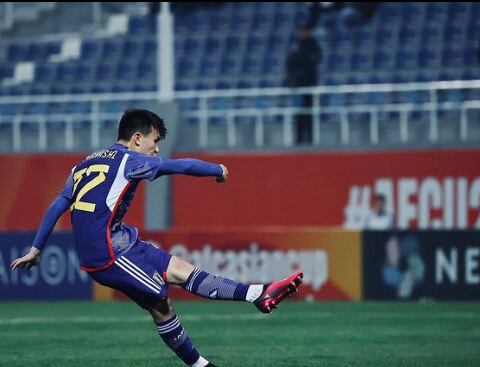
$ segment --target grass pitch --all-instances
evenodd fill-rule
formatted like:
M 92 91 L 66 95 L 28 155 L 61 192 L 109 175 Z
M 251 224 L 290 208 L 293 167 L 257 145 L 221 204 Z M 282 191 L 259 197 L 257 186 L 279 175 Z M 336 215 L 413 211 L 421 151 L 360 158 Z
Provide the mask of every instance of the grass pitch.
M 450 366 L 480 366 L 480 304 L 476 303 L 321 303 L 283 302 L 276 314 L 262 315 L 251 305 L 244 303 L 202 301 L 198 302 L 175 302 L 175 308 L 185 328 L 202 355 L 219 366 L 296 366 Z M 163 344 L 147 314 L 131 302 L 102 302 L 14 303 L 0 303 L 0 366 L 10 367 L 21 366 L 96 366 L 109 367 L 136 366 L 183 366 L 180 360 Z

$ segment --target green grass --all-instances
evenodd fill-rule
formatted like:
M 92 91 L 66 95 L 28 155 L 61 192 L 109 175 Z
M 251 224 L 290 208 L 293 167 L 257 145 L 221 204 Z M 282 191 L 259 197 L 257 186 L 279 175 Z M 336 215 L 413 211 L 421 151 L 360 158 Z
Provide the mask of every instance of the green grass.
M 261 315 L 250 304 L 227 302 L 176 302 L 176 310 L 184 326 L 202 355 L 220 366 L 420 366 L 480 366 L 480 303 L 317 303 L 285 302 L 274 315 Z M 163 344 L 147 314 L 131 302 L 81 302 L 33 303 L 0 303 L 0 366 L 99 366 L 106 367 L 136 366 L 184 366 L 177 357 Z

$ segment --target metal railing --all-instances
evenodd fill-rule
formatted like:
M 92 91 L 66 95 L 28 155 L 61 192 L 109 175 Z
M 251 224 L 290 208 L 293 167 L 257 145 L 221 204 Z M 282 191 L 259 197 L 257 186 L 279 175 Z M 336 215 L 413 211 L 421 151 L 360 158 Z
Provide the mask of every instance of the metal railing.
M 224 148 L 242 148 L 238 138 L 241 126 L 251 125 L 253 148 L 266 148 L 266 129 L 273 124 L 281 136 L 279 148 L 289 148 L 295 145 L 294 127 L 296 116 L 309 115 L 312 122 L 312 147 L 320 147 L 329 139 L 324 128 L 334 126 L 338 131 L 338 147 L 347 147 L 354 143 L 353 139 L 354 125 L 360 122 L 364 144 L 376 146 L 382 143 L 382 134 L 386 123 L 383 114 L 397 114 L 398 143 L 407 145 L 417 138 L 415 127 L 419 120 L 413 113 L 423 113 L 421 119 L 429 125 L 424 144 L 442 143 L 440 136 L 444 125 L 459 131 L 450 143 L 459 145 L 480 143 L 480 138 L 476 135 L 480 117 L 471 119 L 470 111 L 480 112 L 480 80 L 468 81 L 429 82 L 425 83 L 345 85 L 337 86 L 321 86 L 309 88 L 276 88 L 229 90 L 185 91 L 175 93 L 175 99 L 183 108 L 183 128 L 195 127 L 197 133 L 192 149 L 211 149 L 211 133 L 220 126 L 225 131 Z M 16 96 L 0 97 L 0 135 L 10 134 L 13 152 L 23 151 L 22 142 L 22 124 L 38 122 L 38 150 L 43 151 L 47 150 L 48 125 L 57 122 L 64 124 L 64 149 L 73 150 L 73 136 L 76 126 L 87 120 L 91 121 L 89 144 L 84 145 L 85 150 L 98 148 L 100 140 L 99 122 L 103 119 L 117 119 L 125 108 L 159 100 L 157 92 L 30 96 Z M 44 104 L 63 112 L 28 113 L 28 108 Z M 297 101 L 307 94 L 313 95 L 311 107 L 304 107 Z M 456 117 L 449 117 L 446 122 L 438 115 L 445 111 L 456 113 Z M 87 103 L 86 112 L 75 111 L 74 104 Z M 1 113 L 9 108 L 14 112 Z M 118 103 L 113 108 L 110 103 Z

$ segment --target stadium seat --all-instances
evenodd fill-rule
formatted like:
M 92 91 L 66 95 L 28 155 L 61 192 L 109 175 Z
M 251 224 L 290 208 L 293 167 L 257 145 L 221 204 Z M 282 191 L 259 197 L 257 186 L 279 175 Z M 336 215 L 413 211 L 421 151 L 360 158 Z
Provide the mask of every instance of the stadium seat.
M 100 56 L 99 53 L 99 42 L 94 40 L 83 40 L 81 47 L 81 55 L 82 59 L 87 59 L 87 60 L 96 58 Z

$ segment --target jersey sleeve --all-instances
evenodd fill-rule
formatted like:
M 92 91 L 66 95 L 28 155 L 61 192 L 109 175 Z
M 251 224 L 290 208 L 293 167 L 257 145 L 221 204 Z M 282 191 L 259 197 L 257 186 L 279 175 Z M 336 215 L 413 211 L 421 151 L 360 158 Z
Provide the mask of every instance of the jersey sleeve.
M 162 164 L 162 159 L 155 157 L 151 157 L 138 154 L 132 155 L 128 157 L 125 167 L 124 175 L 127 180 L 132 181 L 146 179 L 152 181 L 157 177 L 157 173 L 160 168 Z
M 157 174 L 160 175 L 183 174 L 200 177 L 205 176 L 221 177 L 223 174 L 223 170 L 219 164 L 212 163 L 204 161 L 198 159 L 188 158 L 182 159 L 165 159 L 162 164 Z
M 223 174 L 223 168 L 218 164 L 207 162 L 197 159 L 190 158 L 180 159 L 164 159 L 153 157 L 138 155 L 134 155 L 128 159 L 125 168 L 125 177 L 129 180 L 136 180 L 147 179 L 151 181 L 163 175 L 182 174 L 201 177 L 204 176 L 221 177 Z
M 56 223 L 61 216 L 69 207 L 71 203 L 73 192 L 73 177 L 71 172 L 67 179 L 63 189 L 52 203 L 47 209 L 34 239 L 33 246 L 40 250 L 43 248 Z
M 73 172 L 74 168 L 73 168 L 69 176 L 67 178 L 64 187 L 60 193 L 59 197 L 60 196 L 61 196 L 68 200 L 71 200 L 73 196 L 73 185 L 74 187 Z

